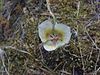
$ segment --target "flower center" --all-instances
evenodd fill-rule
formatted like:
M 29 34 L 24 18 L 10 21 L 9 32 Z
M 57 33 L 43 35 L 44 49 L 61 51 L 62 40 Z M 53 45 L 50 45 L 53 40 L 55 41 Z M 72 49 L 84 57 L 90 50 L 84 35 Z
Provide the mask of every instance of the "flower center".
M 52 43 L 54 44 L 58 43 L 57 42 L 60 38 L 60 36 L 56 34 L 50 34 L 49 37 L 50 41 L 54 42 Z
M 64 32 L 59 30 L 55 30 L 53 33 L 52 29 L 46 29 L 45 33 L 45 37 L 46 39 L 51 41 L 54 45 L 55 43 L 56 45 L 57 41 L 63 41 L 64 36 Z

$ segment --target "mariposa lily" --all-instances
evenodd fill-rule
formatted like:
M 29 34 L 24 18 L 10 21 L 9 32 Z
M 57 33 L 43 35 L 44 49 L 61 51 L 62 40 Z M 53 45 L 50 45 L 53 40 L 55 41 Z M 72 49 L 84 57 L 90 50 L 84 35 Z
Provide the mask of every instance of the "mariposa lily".
M 45 50 L 50 51 L 57 49 L 57 48 L 69 43 L 69 42 L 71 35 L 71 31 L 70 27 L 66 25 L 61 23 L 55 24 L 54 31 L 53 28 L 53 23 L 51 21 L 47 20 L 43 22 L 38 26 L 38 28 L 39 36 L 42 42 L 43 42 L 43 46 Z

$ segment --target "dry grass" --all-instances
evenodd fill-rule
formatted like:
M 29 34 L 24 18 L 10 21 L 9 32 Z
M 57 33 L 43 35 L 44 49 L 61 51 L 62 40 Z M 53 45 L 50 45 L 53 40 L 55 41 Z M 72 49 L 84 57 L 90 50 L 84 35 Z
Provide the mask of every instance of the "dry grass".
M 81 73 L 83 69 L 85 73 L 85 75 L 100 75 L 100 24 L 100 4 L 99 0 L 79 0 L 81 1 L 75 0 L 50 0 L 50 4 L 51 10 L 57 19 L 58 24 L 60 22 L 66 24 L 71 27 L 74 31 L 69 44 L 57 49 L 57 50 L 51 52 L 47 52 L 42 46 L 40 39 L 38 35 L 38 30 L 37 28 L 40 23 L 47 19 L 52 19 L 51 15 L 50 14 L 47 9 L 45 0 L 27 0 L 29 1 L 21 0 L 11 0 L 7 1 L 5 0 L 4 4 L 3 9 L 0 14 L 1 14 L 0 21 L 0 49 L 4 51 L 5 55 L 0 53 L 0 57 L 2 54 L 3 58 L 0 59 L 1 60 L 0 65 L 0 75 L 72 75 L 72 72 L 77 68 L 81 70 Z M 76 31 L 78 34 L 77 36 L 75 33 Z

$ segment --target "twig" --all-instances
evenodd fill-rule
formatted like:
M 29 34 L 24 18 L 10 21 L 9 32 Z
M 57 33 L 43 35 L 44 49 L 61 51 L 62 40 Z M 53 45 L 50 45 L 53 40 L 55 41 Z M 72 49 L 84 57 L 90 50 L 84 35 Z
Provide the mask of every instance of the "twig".
M 78 46 L 79 50 L 80 53 L 81 57 L 81 59 L 84 72 L 85 70 L 85 66 L 83 58 L 83 54 L 81 49 L 80 46 L 80 41 L 79 44 L 79 48 Z M 77 20 L 79 16 L 80 5 L 80 2 L 79 0 L 77 7 Z M 78 22 L 76 22 L 77 24 L 77 32 L 79 32 L 79 27 Z
M 60 65 L 64 63 L 64 61 L 61 62 L 55 67 L 53 71 L 57 71 L 56 70 Z
M 96 73 L 100 70 L 100 66 L 95 72 Z
M 4 55 L 2 59 L 1 58 L 3 66 L 7 74 L 8 75 L 10 75 L 5 65 L 4 60 Z
M 94 68 L 95 72 L 95 75 L 97 75 L 97 70 L 96 72 L 97 68 L 96 69 L 97 65 L 97 64 L 99 60 L 100 54 L 100 49 L 97 45 L 89 34 L 87 30 L 86 31 L 86 27 L 85 26 L 85 31 L 91 41 L 96 48 L 98 50 L 99 50 L 97 57 L 97 59 L 95 65 L 95 70 Z
M 0 48 L 0 56 L 2 63 L 3 66 L 7 74 L 8 75 L 10 75 L 6 67 L 4 60 L 4 55 L 6 55 L 5 51 Z
M 23 53 L 30 54 L 28 55 L 32 56 L 29 52 L 22 50 L 17 49 L 16 47 L 8 46 L 4 46 L 1 48 L 10 48 Z
M 73 67 L 72 75 L 74 75 L 74 70 L 75 72 L 74 68 L 74 64 Z
M 90 52 L 89 57 L 89 61 L 91 59 L 93 51 L 93 48 Z
M 79 15 L 80 6 L 80 2 L 79 0 L 77 7 L 77 18 Z
M 83 54 L 81 49 L 79 49 L 81 57 L 82 65 L 83 65 L 83 69 L 85 72 L 85 67 L 83 58 Z
M 97 57 L 97 59 L 95 65 L 95 75 L 97 75 L 97 71 L 98 73 L 97 68 L 97 64 L 99 60 L 100 56 L 100 49 Z
M 42 66 L 46 69 L 52 74 L 50 75 L 57 75 L 57 73 L 56 73 L 47 66 L 45 66 L 47 65 L 43 63 L 43 62 L 41 62 Z
M 13 24 L 12 25 L 14 28 L 18 22 L 19 21 L 21 17 L 17 17 L 17 18 Z
M 44 64 L 44 58 L 42 53 L 42 49 L 41 48 L 43 47 L 43 43 L 42 42 L 39 46 L 39 48 L 41 56 L 41 60 Z

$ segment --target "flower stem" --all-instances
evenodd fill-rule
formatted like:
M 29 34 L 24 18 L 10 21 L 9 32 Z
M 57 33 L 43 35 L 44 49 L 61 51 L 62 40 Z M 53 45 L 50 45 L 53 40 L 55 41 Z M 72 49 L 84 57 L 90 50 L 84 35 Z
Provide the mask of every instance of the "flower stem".
M 57 24 L 56 18 L 52 12 L 50 8 L 50 4 L 49 0 L 46 0 L 47 4 L 47 8 L 53 18 L 54 23 L 52 29 L 54 33 L 55 28 L 55 24 Z

